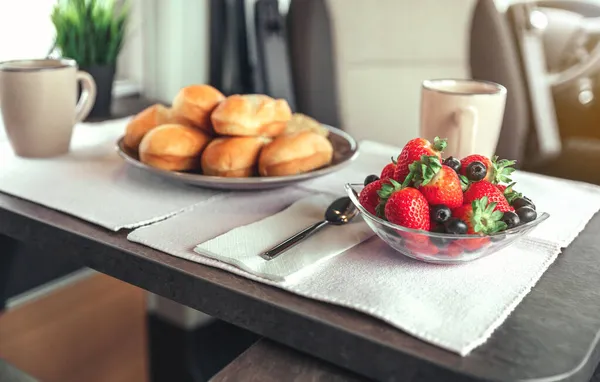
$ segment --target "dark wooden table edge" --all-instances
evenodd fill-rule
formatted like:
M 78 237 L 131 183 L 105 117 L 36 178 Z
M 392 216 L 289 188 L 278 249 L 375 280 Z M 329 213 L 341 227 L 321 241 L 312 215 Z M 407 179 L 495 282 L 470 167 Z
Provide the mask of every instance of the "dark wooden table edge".
M 349 371 L 297 351 L 268 339 L 261 339 L 249 348 L 209 380 L 209 382 L 227 382 L 238 381 L 257 382 L 281 380 L 292 380 L 298 382 L 305 381 L 366 382 L 371 380 L 354 374 Z
M 93 237 L 41 219 L 26 211 L 17 210 L 10 207 L 0 206 L 0 234 L 25 242 L 36 237 L 38 245 L 49 250 L 68 252 L 86 266 L 156 294 L 188 306 L 288 346 L 364 376 L 384 380 L 409 380 L 394 378 L 403 375 L 427 374 L 442 377 L 447 381 L 496 381 L 439 366 L 414 354 L 403 352 L 310 316 L 303 315 L 286 308 L 216 283 L 157 260 L 149 259 L 144 253 L 159 254 L 167 258 L 172 256 L 128 241 L 127 246 L 134 248 L 138 253 L 113 243 L 103 243 Z M 591 375 L 600 359 L 600 348 L 597 340 L 586 359 L 577 367 L 562 374 L 538 378 L 519 379 L 521 381 L 572 381 L 580 374 Z M 324 350 L 331 342 L 343 348 L 361 346 L 364 353 L 378 355 L 368 368 L 356 360 Z M 99 230 L 97 226 L 10 195 L 0 194 L 4 198 L 10 198 L 30 209 L 44 209 L 64 216 L 91 230 Z M 292 332 L 306 333 L 310 329 L 327 330 L 319 335 L 314 336 L 315 341 L 304 341 Z M 188 291 L 202 290 L 212 298 L 182 293 L 181 287 Z M 106 232 L 117 240 L 126 240 L 126 232 Z M 230 277 L 245 279 L 217 269 L 193 263 L 198 266 L 225 273 Z M 232 310 L 232 306 L 245 308 L 243 312 Z M 174 279 L 178 280 L 177 287 L 173 283 Z M 129 270 L 135 266 L 135 273 Z M 261 325 L 266 322 L 274 325 Z M 271 321 L 276 316 L 277 320 Z

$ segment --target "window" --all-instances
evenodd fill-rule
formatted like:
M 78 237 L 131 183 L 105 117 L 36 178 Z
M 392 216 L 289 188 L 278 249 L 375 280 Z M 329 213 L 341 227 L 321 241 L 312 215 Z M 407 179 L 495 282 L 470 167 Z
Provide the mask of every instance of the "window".
M 50 18 L 53 6 L 57 0 L 18 0 L 14 1 L 0 0 L 0 61 L 33 58 L 41 58 L 47 55 L 52 46 L 54 37 L 54 28 Z M 139 23 L 140 18 L 139 11 L 140 0 L 134 0 L 130 24 L 130 38 L 123 50 L 119 59 L 119 68 L 113 92 L 115 96 L 124 96 L 137 93 L 141 90 L 141 66 L 139 54 L 142 39 L 140 38 Z

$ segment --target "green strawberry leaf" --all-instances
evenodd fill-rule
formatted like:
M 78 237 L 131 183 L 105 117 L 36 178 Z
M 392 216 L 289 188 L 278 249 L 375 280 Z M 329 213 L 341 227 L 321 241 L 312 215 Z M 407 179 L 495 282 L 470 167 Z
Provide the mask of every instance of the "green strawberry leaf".
M 489 233 L 495 233 L 501 231 L 506 230 L 508 226 L 507 225 L 505 222 L 501 221 L 498 221 L 494 223 L 494 226 L 491 232 Z
M 383 184 L 381 188 L 377 191 L 380 201 L 376 208 L 376 214 L 381 218 L 385 219 L 385 215 L 384 210 L 385 210 L 385 206 L 390 196 L 395 192 L 405 187 L 393 179 L 389 179 L 390 184 L 387 183 Z
M 426 185 L 431 182 L 434 177 L 438 174 L 442 167 L 442 164 L 440 160 L 437 156 L 429 156 L 423 155 L 419 160 L 415 161 L 409 165 L 409 173 L 404 183 L 403 183 L 406 187 L 413 180 L 415 187 Z
M 381 218 L 385 220 L 387 220 L 385 216 L 385 203 L 381 203 L 381 201 L 376 207 L 376 215 Z
M 473 229 L 476 233 L 487 235 L 506 229 L 506 223 L 502 222 L 503 212 L 494 210 L 498 204 L 494 202 L 488 203 L 488 197 L 485 196 L 472 202 L 472 206 L 473 212 L 471 218 Z
M 506 188 L 504 192 L 504 195 L 510 205 L 515 199 L 520 198 L 524 195 L 514 190 L 513 187 L 516 183 L 512 181 Z
M 434 150 L 441 152 L 444 151 L 447 146 L 447 139 L 442 139 L 436 136 L 434 139 L 433 146 Z
M 470 182 L 467 177 L 463 175 L 459 175 L 459 177 L 461 184 L 462 191 L 465 192 L 468 188 L 470 184 Z
M 493 174 L 492 183 L 496 184 L 503 183 L 512 183 L 510 176 L 516 169 L 513 167 L 517 161 L 504 159 L 499 160 L 497 155 L 492 158 L 492 166 Z
M 503 212 L 498 210 L 492 212 L 491 217 L 494 220 L 498 220 L 502 219 L 503 215 Z

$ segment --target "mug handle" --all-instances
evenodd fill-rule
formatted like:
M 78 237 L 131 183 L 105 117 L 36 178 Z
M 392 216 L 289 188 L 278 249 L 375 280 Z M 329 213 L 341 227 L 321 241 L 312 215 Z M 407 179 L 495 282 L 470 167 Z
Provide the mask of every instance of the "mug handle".
M 478 114 L 477 109 L 471 106 L 465 106 L 467 107 L 462 107 L 454 113 L 454 119 L 456 127 L 459 129 L 459 146 L 456 151 L 462 156 L 475 154 L 476 144 L 476 139 L 478 127 Z
M 76 74 L 77 83 L 81 84 L 82 91 L 79 99 L 76 106 L 75 112 L 75 118 L 76 122 L 80 122 L 86 118 L 90 112 L 95 102 L 97 93 L 96 84 L 92 76 L 86 72 L 78 71 Z

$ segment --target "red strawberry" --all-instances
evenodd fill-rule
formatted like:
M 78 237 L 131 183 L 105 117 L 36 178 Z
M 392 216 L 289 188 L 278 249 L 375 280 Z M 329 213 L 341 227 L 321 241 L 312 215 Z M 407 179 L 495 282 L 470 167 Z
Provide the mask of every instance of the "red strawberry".
M 458 245 L 465 249 L 469 251 L 474 251 L 479 249 L 486 245 L 486 244 L 490 242 L 490 241 L 489 237 L 482 237 L 480 238 L 465 238 L 457 241 Z
M 411 187 L 404 187 L 394 180 L 390 180 L 391 185 L 384 185 L 378 194 L 382 200 L 378 208 L 379 211 L 383 210 L 384 216 L 390 222 L 405 227 L 418 230 L 429 230 L 430 221 L 429 214 L 429 207 L 427 202 L 423 195 L 416 189 Z
M 441 159 L 441 153 L 445 148 L 447 144 L 445 139 L 441 139 L 437 137 L 434 140 L 433 144 L 424 138 L 416 138 L 408 142 L 404 147 L 398 158 L 395 172 L 393 178 L 399 182 L 403 182 L 410 171 L 408 166 L 415 161 L 420 160 L 423 155 L 428 156 L 436 156 Z
M 434 255 L 439 253 L 439 248 L 432 243 L 428 240 L 422 241 L 413 241 L 407 240 L 406 244 L 406 249 L 412 252 L 416 255 L 421 256 L 429 256 Z
M 377 216 L 376 209 L 380 202 L 378 192 L 381 188 L 383 184 L 388 183 L 384 180 L 381 179 L 370 183 L 361 190 L 359 197 L 359 201 L 362 206 L 370 213 Z
M 504 193 L 508 186 L 506 185 L 501 184 L 497 184 L 496 186 L 504 195 Z
M 393 178 L 396 167 L 396 164 L 394 160 L 393 161 L 385 166 L 382 171 L 380 177 L 380 179 L 386 179 Z
M 480 234 L 489 235 L 500 231 L 506 229 L 506 223 L 502 222 L 503 212 L 496 210 L 496 203 L 492 202 L 488 202 L 487 196 L 485 196 L 468 203 L 467 202 L 460 207 L 453 210 L 453 217 L 459 218 L 467 224 L 468 229 L 467 234 Z
M 455 242 L 451 242 L 445 250 L 445 254 L 448 256 L 455 257 L 461 255 L 463 252 L 463 248 Z
M 482 181 L 471 183 L 468 188 L 464 193 L 464 204 L 470 203 L 483 197 L 487 197 L 487 200 L 491 203 L 495 203 L 495 209 L 502 212 L 513 211 L 515 209 L 511 207 L 503 193 L 493 184 L 487 181 L 483 180 Z
M 512 166 L 517 162 L 505 159 L 499 160 L 497 156 L 493 157 L 491 160 L 483 155 L 474 154 L 466 157 L 461 160 L 461 165 L 460 174 L 466 177 L 467 166 L 473 162 L 478 161 L 484 164 L 487 170 L 487 174 L 483 180 L 496 184 L 497 183 L 509 183 L 512 181 L 509 176 L 516 170 Z
M 463 204 L 463 193 L 460 179 L 454 170 L 446 165 L 442 165 L 440 159 L 436 156 L 423 156 L 419 161 L 415 161 L 409 167 L 411 173 L 407 176 L 408 182 L 413 181 L 415 186 L 423 195 L 430 205 L 444 205 L 452 209 L 459 207 Z

